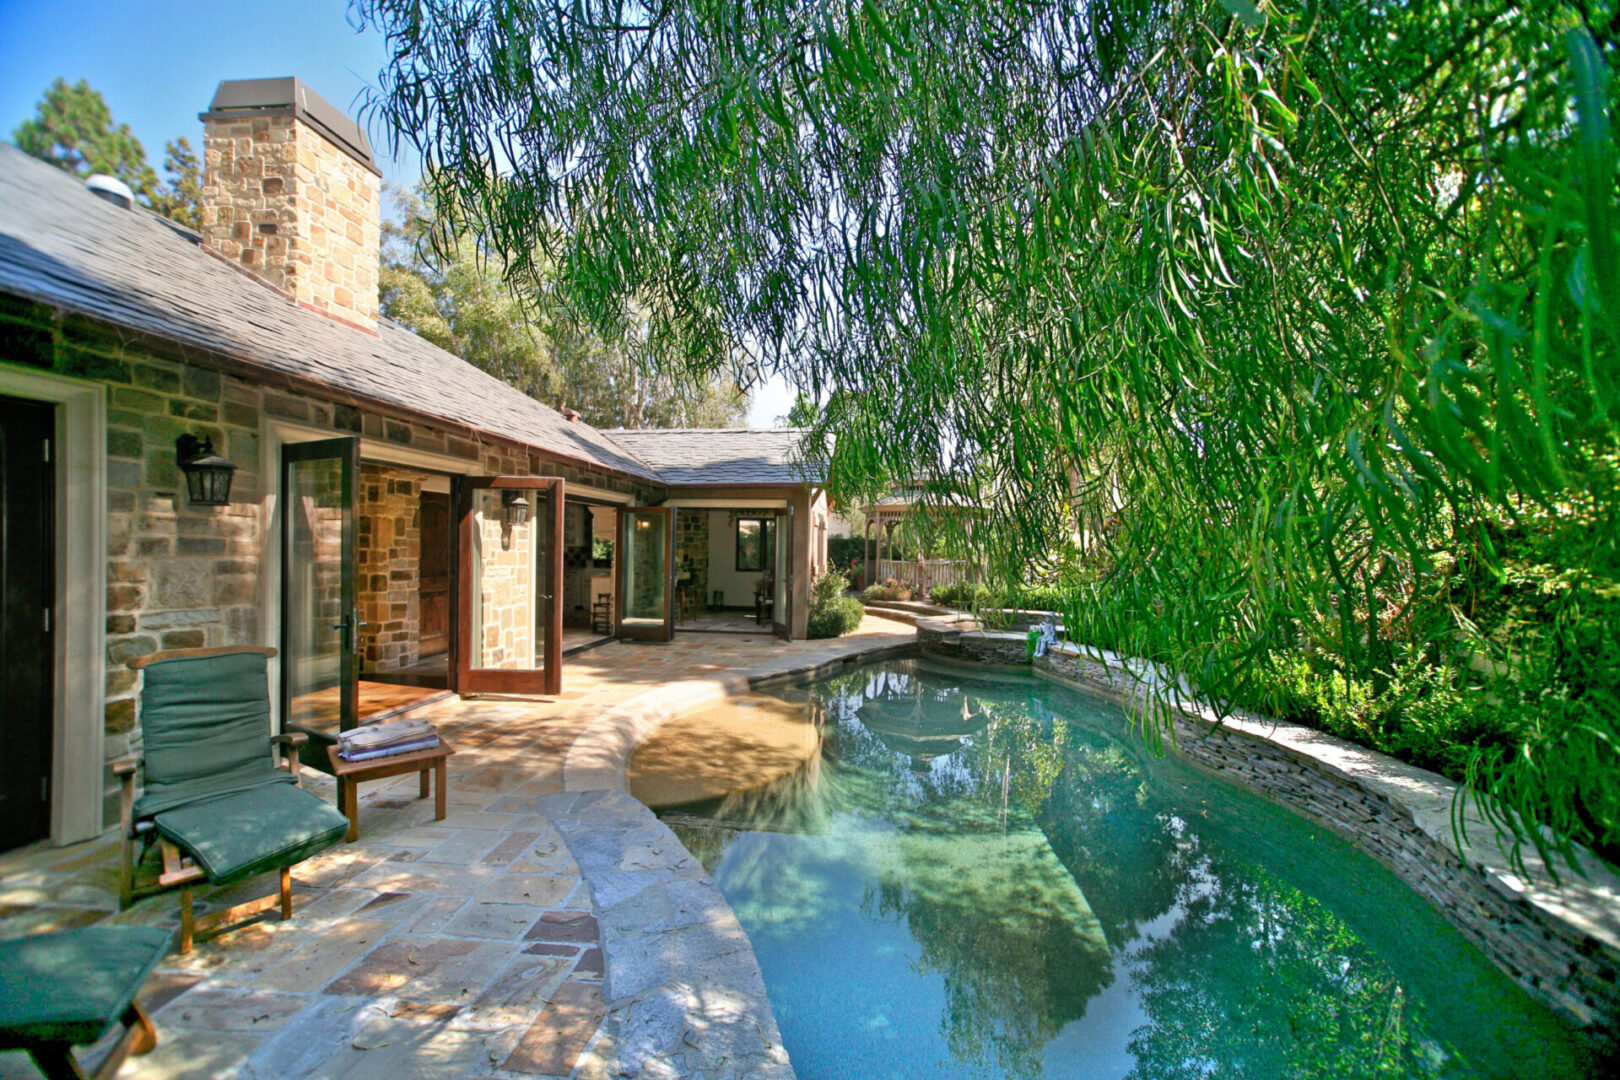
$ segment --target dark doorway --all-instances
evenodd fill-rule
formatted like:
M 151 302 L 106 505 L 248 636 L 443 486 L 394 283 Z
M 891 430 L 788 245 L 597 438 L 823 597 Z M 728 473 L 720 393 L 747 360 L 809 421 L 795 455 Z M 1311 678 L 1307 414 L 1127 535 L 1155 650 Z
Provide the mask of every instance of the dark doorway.
M 0 618 L 0 673 L 6 701 L 0 732 L 0 847 L 9 848 L 49 836 L 50 784 L 53 742 L 54 594 L 54 406 L 0 396 L 0 594 L 3 598 L 3 614 Z
M 425 658 L 446 652 L 448 645 L 450 562 L 450 502 L 448 493 L 423 491 L 420 496 L 419 623 L 419 655 Z

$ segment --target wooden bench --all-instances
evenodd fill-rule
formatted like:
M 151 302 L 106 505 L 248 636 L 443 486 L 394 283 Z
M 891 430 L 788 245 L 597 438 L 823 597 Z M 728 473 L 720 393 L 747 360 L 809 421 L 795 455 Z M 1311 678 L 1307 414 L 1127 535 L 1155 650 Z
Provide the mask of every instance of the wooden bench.
M 328 746 L 328 755 L 337 784 L 338 806 L 350 822 L 346 840 L 351 843 L 358 838 L 358 787 L 361 782 L 391 777 L 416 772 L 420 774 L 420 798 L 426 798 L 429 793 L 429 770 L 435 774 L 435 821 L 446 817 L 446 758 L 455 752 L 452 746 L 441 738 L 438 747 L 352 762 L 340 757 L 338 744 Z

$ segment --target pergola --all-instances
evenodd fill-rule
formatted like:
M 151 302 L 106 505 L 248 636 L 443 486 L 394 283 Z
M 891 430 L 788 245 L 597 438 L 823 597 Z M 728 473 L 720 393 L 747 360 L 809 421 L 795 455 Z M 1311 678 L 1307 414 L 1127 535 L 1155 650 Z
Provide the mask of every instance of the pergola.
M 919 488 L 901 488 L 890 493 L 861 508 L 866 518 L 865 541 L 865 559 L 868 583 L 879 582 L 891 577 L 916 589 L 925 589 L 934 585 L 964 581 L 968 576 L 968 563 L 956 560 L 924 560 L 920 552 L 915 560 L 900 561 L 893 558 L 893 533 L 900 524 L 913 514 L 948 509 L 959 513 L 979 510 L 978 504 L 958 494 L 930 492 Z

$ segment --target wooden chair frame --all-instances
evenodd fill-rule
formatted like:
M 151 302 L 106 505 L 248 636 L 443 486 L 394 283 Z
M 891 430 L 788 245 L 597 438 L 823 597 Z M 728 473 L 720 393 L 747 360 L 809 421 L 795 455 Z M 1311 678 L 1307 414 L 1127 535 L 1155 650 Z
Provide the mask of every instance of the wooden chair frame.
M 126 1029 L 93 1074 L 87 1074 L 74 1055 L 71 1044 L 60 1042 L 29 1042 L 24 1047 L 47 1080 L 112 1080 L 128 1056 L 146 1054 L 157 1045 L 157 1034 L 151 1020 L 140 1006 L 132 1001 L 119 1020 Z
M 119 880 L 120 909 L 125 909 L 138 899 L 178 889 L 180 893 L 181 919 L 178 952 L 188 954 L 197 936 L 216 933 L 228 926 L 280 905 L 280 920 L 290 919 L 292 912 L 290 867 L 281 867 L 278 892 L 196 918 L 193 913 L 193 887 L 207 879 L 205 873 L 170 840 L 160 837 L 161 871 L 153 884 L 135 885 L 135 779 L 140 760 L 133 756 L 113 763 L 113 771 L 120 783 L 120 857 Z M 136 671 L 163 660 L 249 652 L 275 657 L 276 649 L 267 647 L 224 647 L 165 651 L 132 660 L 127 666 Z M 299 750 L 308 740 L 304 733 L 285 733 L 268 736 L 270 745 L 279 749 L 278 768 L 284 768 L 292 775 L 294 784 L 301 787 Z

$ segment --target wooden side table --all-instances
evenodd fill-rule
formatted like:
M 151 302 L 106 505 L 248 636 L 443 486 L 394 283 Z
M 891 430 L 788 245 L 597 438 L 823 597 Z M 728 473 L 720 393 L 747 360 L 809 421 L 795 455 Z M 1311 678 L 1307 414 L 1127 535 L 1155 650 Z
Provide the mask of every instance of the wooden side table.
M 337 784 L 338 806 L 348 819 L 350 826 L 345 840 L 352 842 L 358 838 L 358 785 L 362 782 L 416 772 L 420 774 L 420 798 L 426 798 L 429 793 L 429 770 L 435 774 L 435 821 L 446 817 L 446 760 L 455 750 L 442 737 L 437 747 L 396 755 L 351 762 L 340 757 L 338 744 L 328 746 L 328 755 Z

